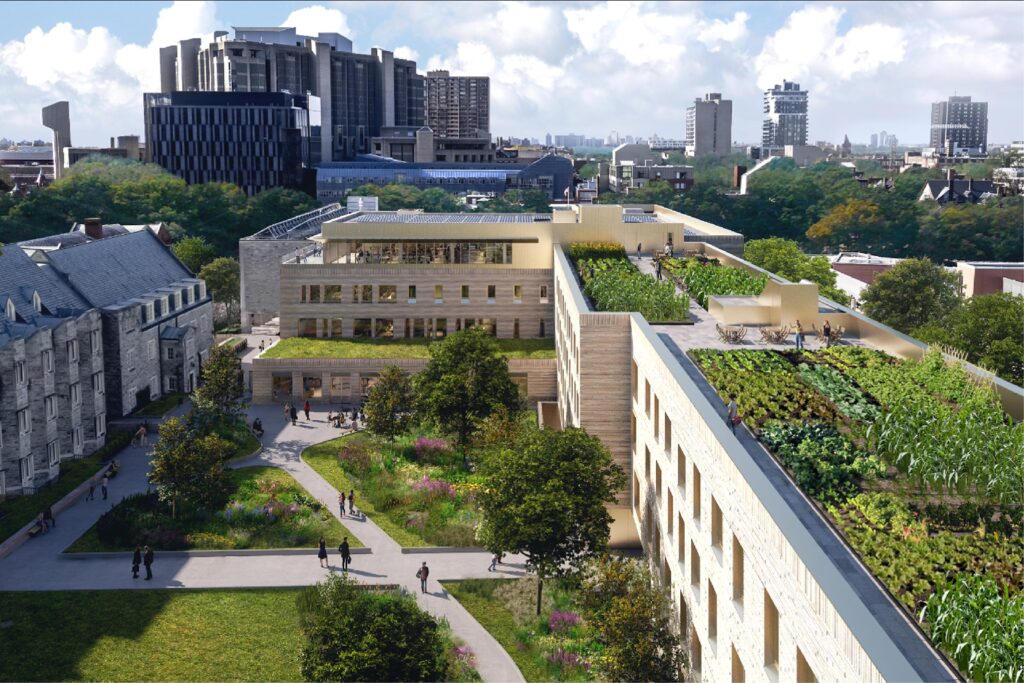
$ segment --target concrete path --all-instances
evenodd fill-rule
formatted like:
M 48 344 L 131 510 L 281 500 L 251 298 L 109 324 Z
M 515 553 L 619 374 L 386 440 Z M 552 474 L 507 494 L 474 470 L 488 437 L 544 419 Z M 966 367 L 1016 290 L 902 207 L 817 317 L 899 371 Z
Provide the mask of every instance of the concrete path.
M 129 448 L 120 455 L 121 469 L 108 488 L 108 499 L 104 502 L 97 486 L 95 501 L 80 500 L 57 518 L 57 526 L 49 533 L 25 543 L 0 563 L 0 590 L 43 590 L 266 587 L 311 585 L 341 568 L 336 548 L 329 559 L 330 568 L 321 568 L 313 547 L 308 555 L 264 554 L 253 556 L 196 556 L 156 554 L 153 581 L 130 578 L 130 556 L 81 559 L 62 556 L 61 552 L 97 521 L 98 517 L 124 496 L 148 490 L 148 456 L 142 448 Z M 361 582 L 399 584 L 415 595 L 420 606 L 436 616 L 447 619 L 455 635 L 462 639 L 476 655 L 477 669 L 484 681 L 523 681 L 522 675 L 507 652 L 466 610 L 439 585 L 440 581 L 470 578 L 516 578 L 525 576 L 522 558 L 510 557 L 497 573 L 487 571 L 491 559 L 488 553 L 423 549 L 412 553 L 402 553 L 400 546 L 368 517 L 339 516 L 336 490 L 300 459 L 303 448 L 343 434 L 326 422 L 327 408 L 313 409 L 310 422 L 301 415 L 295 427 L 284 418 L 282 406 L 253 406 L 249 411 L 248 421 L 260 416 L 264 426 L 263 450 L 256 456 L 232 463 L 232 467 L 267 465 L 284 469 L 327 507 L 373 553 L 354 555 L 349 574 Z M 421 593 L 416 570 L 425 560 L 431 570 L 427 593 Z

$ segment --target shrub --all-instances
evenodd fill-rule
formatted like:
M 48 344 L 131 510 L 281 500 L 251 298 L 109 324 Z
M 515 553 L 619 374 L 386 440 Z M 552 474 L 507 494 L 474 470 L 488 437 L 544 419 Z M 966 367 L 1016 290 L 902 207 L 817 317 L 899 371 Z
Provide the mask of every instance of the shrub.
M 413 453 L 416 460 L 421 461 L 430 459 L 439 455 L 448 450 L 450 446 L 447 440 L 434 438 L 420 437 L 413 443 Z

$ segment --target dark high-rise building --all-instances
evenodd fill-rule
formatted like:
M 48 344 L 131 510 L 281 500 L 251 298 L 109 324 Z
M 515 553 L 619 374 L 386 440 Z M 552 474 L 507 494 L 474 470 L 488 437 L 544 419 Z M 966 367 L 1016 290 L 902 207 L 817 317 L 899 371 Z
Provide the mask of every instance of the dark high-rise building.
M 309 188 L 309 170 L 318 163 L 320 124 L 319 100 L 315 96 L 262 92 L 170 92 L 144 95 L 144 117 L 147 159 L 190 183 L 217 182 L 232 182 L 250 194 L 276 187 Z
M 319 158 L 325 161 L 350 159 L 356 155 L 370 152 L 370 139 L 379 135 L 383 126 L 423 126 L 425 118 L 425 78 L 416 73 L 416 62 L 395 58 L 392 52 L 375 48 L 368 54 L 353 53 L 350 39 L 335 33 L 321 33 L 314 37 L 298 35 L 293 27 L 235 28 L 235 36 L 232 40 L 225 31 L 218 31 L 206 45 L 201 39 L 190 39 L 160 50 L 161 68 L 161 87 L 162 91 L 286 92 L 299 95 L 309 94 L 319 97 L 323 128 L 319 143 Z
M 435 137 L 456 138 L 476 138 L 489 137 L 489 77 L 454 77 L 444 70 L 428 71 L 426 82 L 427 89 L 426 110 L 426 124 L 433 130 Z
M 954 153 L 958 150 L 983 154 L 987 152 L 987 102 L 972 102 L 970 96 L 952 96 L 947 101 L 933 103 L 931 110 L 930 147 L 944 149 L 948 155 Z
M 763 122 L 762 133 L 762 146 L 766 148 L 781 147 L 788 145 L 806 145 L 808 137 L 808 91 L 800 89 L 800 84 L 784 81 L 782 86 L 775 85 L 764 93 L 763 111 L 766 116 Z

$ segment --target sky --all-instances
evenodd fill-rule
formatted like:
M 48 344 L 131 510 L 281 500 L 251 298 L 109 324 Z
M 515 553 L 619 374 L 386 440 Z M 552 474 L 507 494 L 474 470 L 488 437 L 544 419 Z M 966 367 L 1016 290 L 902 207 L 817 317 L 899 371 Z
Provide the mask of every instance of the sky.
M 295 26 L 300 33 L 339 32 L 351 38 L 358 53 L 380 46 L 417 61 L 419 69 L 448 68 L 453 74 L 491 76 L 491 134 L 544 139 L 544 134 L 577 133 L 603 138 L 612 131 L 641 137 L 684 138 L 685 108 L 706 92 L 720 92 L 733 102 L 733 141 L 757 143 L 760 139 L 762 91 L 787 78 L 810 90 L 809 139 L 840 142 L 846 134 L 855 144 L 882 130 L 898 135 L 902 144 L 920 144 L 928 140 L 930 103 L 958 94 L 989 102 L 989 144 L 1024 138 L 1024 2 L 487 2 L 238 2 L 228 1 L 135 2 L 0 2 L 0 137 L 49 140 L 49 131 L 40 125 L 40 107 L 60 99 L 70 101 L 74 145 L 106 145 L 112 135 L 142 134 L 142 93 L 159 90 L 158 48 L 234 26 Z

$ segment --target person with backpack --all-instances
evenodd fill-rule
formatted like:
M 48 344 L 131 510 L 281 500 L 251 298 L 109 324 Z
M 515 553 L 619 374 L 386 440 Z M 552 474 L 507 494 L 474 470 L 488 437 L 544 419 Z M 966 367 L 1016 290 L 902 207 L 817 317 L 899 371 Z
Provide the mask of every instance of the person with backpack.
M 420 579 L 421 587 L 421 592 L 427 593 L 427 583 L 429 572 L 426 561 L 424 561 L 421 566 L 416 573 L 416 577 Z
M 339 547 L 339 552 L 341 556 L 343 571 L 347 572 L 351 559 L 350 548 L 347 537 L 345 537 Z

